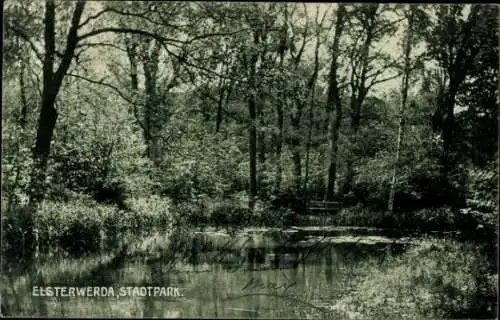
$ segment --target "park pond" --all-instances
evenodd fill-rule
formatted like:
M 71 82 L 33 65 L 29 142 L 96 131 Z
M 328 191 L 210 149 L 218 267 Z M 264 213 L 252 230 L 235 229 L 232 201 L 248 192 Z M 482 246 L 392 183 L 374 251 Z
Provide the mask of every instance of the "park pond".
M 414 280 L 420 277 L 418 261 L 427 264 L 429 260 L 446 269 L 447 261 L 440 262 L 435 259 L 448 259 L 450 245 L 456 245 L 452 234 L 442 234 L 422 240 L 423 236 L 406 231 L 333 227 L 293 227 L 288 229 L 260 228 L 248 228 L 235 230 L 217 229 L 192 229 L 181 233 L 169 234 L 157 233 L 135 239 L 119 250 L 81 258 L 46 256 L 41 259 L 37 277 L 9 270 L 3 278 L 2 305 L 4 314 L 15 316 L 38 316 L 133 317 L 233 318 L 325 318 L 369 318 L 370 308 L 398 303 L 402 310 L 387 314 L 380 310 L 380 316 L 418 318 L 433 308 L 442 308 L 426 315 L 471 315 L 478 306 L 468 300 L 470 292 L 458 293 L 459 301 L 441 302 L 435 307 L 432 299 L 441 299 L 439 289 L 420 292 L 435 279 L 424 279 L 420 284 Z M 111 288 L 88 296 L 54 295 L 55 287 L 88 287 Z M 456 265 L 456 277 L 446 280 L 458 288 L 475 280 L 462 279 L 473 271 L 459 269 L 464 266 Z M 409 280 L 417 292 L 405 292 L 403 288 L 393 295 L 378 297 L 384 290 L 392 289 Z M 155 287 L 168 289 L 162 292 L 150 289 L 146 295 L 144 289 L 124 292 L 126 287 L 139 288 Z M 495 312 L 494 305 L 490 303 L 479 306 L 488 314 Z M 413 306 L 411 294 L 421 294 L 427 305 L 417 300 Z M 40 289 L 52 287 L 52 294 L 40 294 Z M 464 303 L 471 305 L 453 310 L 454 303 Z M 410 270 L 415 273 L 415 279 L 407 279 Z M 457 255 L 462 254 L 462 249 L 457 247 Z M 452 271 L 447 268 L 441 277 Z M 452 260 L 449 265 L 460 263 Z M 370 299 L 382 299 L 379 303 Z M 38 289 L 34 295 L 33 286 Z

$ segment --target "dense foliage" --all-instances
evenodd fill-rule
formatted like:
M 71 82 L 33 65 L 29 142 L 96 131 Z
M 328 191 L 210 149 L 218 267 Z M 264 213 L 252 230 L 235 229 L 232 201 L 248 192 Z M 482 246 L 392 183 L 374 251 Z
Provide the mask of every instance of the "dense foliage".
M 25 235 L 26 245 L 37 240 L 29 235 L 36 229 L 40 248 L 73 236 L 91 249 L 97 246 L 93 237 L 100 232 L 114 236 L 124 228 L 133 229 L 164 225 L 169 218 L 192 224 L 295 224 L 294 214 L 303 214 L 305 199 L 336 199 L 353 208 L 344 211 L 338 221 L 396 227 L 427 224 L 428 228 L 485 228 L 496 231 L 498 102 L 497 97 L 498 46 L 496 32 L 498 7 L 486 5 L 322 5 L 273 3 L 137 2 L 48 2 L 6 1 L 4 8 L 5 22 L 2 131 L 2 210 L 7 240 L 18 231 Z M 365 212 L 380 212 L 381 219 L 365 219 Z

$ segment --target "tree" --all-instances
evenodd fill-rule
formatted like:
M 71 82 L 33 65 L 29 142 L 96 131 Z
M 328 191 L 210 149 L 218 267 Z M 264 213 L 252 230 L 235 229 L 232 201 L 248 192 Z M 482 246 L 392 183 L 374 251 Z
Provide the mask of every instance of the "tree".
M 462 18 L 466 13 L 466 6 L 461 3 L 449 6 L 441 6 L 433 8 L 437 19 L 428 34 L 427 40 L 429 45 L 429 55 L 438 62 L 439 66 L 446 72 L 448 82 L 444 92 L 438 98 L 437 108 L 433 117 L 433 125 L 435 130 L 441 133 L 442 143 L 442 175 L 448 177 L 455 168 L 457 161 L 453 151 L 458 141 L 454 138 L 457 131 L 455 115 L 456 98 L 463 85 L 474 69 L 474 64 L 482 58 L 484 54 L 490 50 L 491 41 L 484 41 L 484 35 L 494 30 L 492 24 L 495 20 L 491 7 L 483 5 L 472 5 L 466 18 Z
M 57 96 L 61 88 L 62 83 L 72 61 L 78 40 L 77 32 L 80 21 L 85 5 L 85 1 L 78 1 L 75 5 L 71 21 L 71 25 L 67 35 L 66 46 L 60 63 L 54 72 L 54 62 L 56 55 L 55 8 L 55 4 L 53 0 L 48 0 L 45 5 L 44 32 L 43 86 L 41 101 L 40 113 L 33 155 L 34 162 L 29 193 L 29 209 L 27 212 L 28 229 L 34 230 L 33 239 L 29 235 L 27 243 L 32 246 L 34 253 L 34 257 L 37 258 L 39 253 L 38 240 L 38 229 L 36 217 L 36 213 L 37 207 L 44 197 L 46 173 L 52 138 L 58 115 L 55 105 Z
M 307 133 L 306 149 L 305 172 L 304 185 L 303 190 L 306 194 L 306 198 L 309 198 L 308 190 L 310 157 L 310 153 L 312 136 L 312 132 L 314 124 L 314 110 L 316 98 L 316 92 L 317 82 L 319 71 L 320 66 L 319 55 L 319 51 L 321 46 L 322 34 L 322 28 L 326 17 L 328 12 L 326 10 L 320 20 L 319 18 L 319 7 L 317 7 L 315 21 L 315 33 L 316 41 L 314 55 L 314 70 L 312 79 L 310 96 L 309 107 L 309 127 Z
M 328 88 L 327 101 L 327 107 L 330 118 L 330 133 L 329 138 L 330 142 L 330 150 L 327 181 L 325 197 L 326 200 L 332 200 L 334 196 L 334 189 L 337 170 L 337 158 L 339 131 L 342 118 L 342 103 L 337 71 L 338 67 L 340 52 L 340 40 L 342 35 L 345 22 L 346 9 L 344 5 L 340 4 L 337 10 L 336 17 L 335 34 L 334 32 L 333 41 L 331 49 L 331 59 Z
M 403 67 L 401 87 L 401 102 L 398 114 L 398 130 L 396 142 L 394 165 L 392 172 L 388 203 L 388 210 L 391 214 L 394 209 L 394 201 L 397 179 L 397 171 L 399 166 L 399 162 L 401 150 L 401 142 L 403 138 L 403 134 L 405 122 L 405 113 L 407 105 L 408 96 L 408 92 L 412 74 L 412 70 L 415 69 L 415 63 L 411 57 L 412 51 L 416 41 L 417 40 L 415 26 L 422 26 L 424 14 L 414 5 L 409 5 L 406 9 L 405 7 L 403 14 L 407 24 L 405 38 L 403 42 Z M 420 18 L 420 21 L 414 22 Z
M 392 11 L 391 7 L 386 5 L 370 4 L 353 8 L 350 14 L 353 18 L 350 25 L 350 34 L 354 40 L 348 52 L 350 53 L 350 78 L 349 82 L 350 92 L 350 100 L 349 104 L 350 114 L 350 124 L 351 136 L 350 147 L 351 151 L 347 161 L 347 171 L 343 189 L 344 194 L 351 192 L 354 175 L 354 170 L 353 163 L 356 155 L 353 151 L 357 143 L 358 132 L 360 128 L 361 110 L 365 99 L 373 86 L 395 78 L 398 74 L 380 78 L 383 73 L 395 66 L 396 61 L 391 57 L 379 51 L 372 53 L 372 45 L 389 34 L 393 34 L 397 27 L 398 20 L 391 20 L 385 17 L 385 13 Z M 382 63 L 378 67 L 377 63 Z

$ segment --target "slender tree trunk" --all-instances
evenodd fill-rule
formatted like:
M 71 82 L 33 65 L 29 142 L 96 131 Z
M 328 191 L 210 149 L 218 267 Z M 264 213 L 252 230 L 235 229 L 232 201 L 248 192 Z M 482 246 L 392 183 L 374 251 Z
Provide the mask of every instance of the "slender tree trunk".
M 278 131 L 276 145 L 276 156 L 277 162 L 276 179 L 275 177 L 276 182 L 275 189 L 280 191 L 282 179 L 282 151 L 284 131 L 284 117 L 283 108 L 286 104 L 287 99 L 286 90 L 286 85 L 285 81 L 281 81 L 281 85 L 280 98 L 276 104 L 276 108 Z M 286 49 L 282 48 L 280 52 L 280 60 L 279 62 L 280 72 L 284 73 L 284 56 Z M 287 34 L 285 29 L 282 41 L 285 44 L 287 40 Z M 285 10 L 285 20 L 287 20 L 287 14 Z
M 301 165 L 300 142 L 300 123 L 302 106 L 299 105 L 303 102 L 295 101 L 297 105 L 297 114 L 291 116 L 291 126 L 293 130 L 291 139 L 290 140 L 290 146 L 292 158 L 293 168 L 293 173 L 294 181 L 293 179 L 294 188 L 296 192 L 300 192 L 301 188 L 301 183 L 302 169 Z
M 134 127 L 133 129 L 135 133 L 140 133 L 140 130 L 142 130 L 143 135 L 145 130 L 139 115 L 138 108 L 140 104 L 139 99 L 138 75 L 137 46 L 138 46 L 136 41 L 133 40 L 126 43 L 127 53 L 130 65 L 130 76 L 131 84 L 132 102 L 129 106 L 129 114 L 135 117 L 135 121 L 140 127 Z
M 321 43 L 320 38 L 321 33 L 320 28 L 323 24 L 326 15 L 325 13 L 319 23 L 316 27 L 316 42 L 314 54 L 314 71 L 309 83 L 310 92 L 309 109 L 309 125 L 306 144 L 305 174 L 304 181 L 303 189 L 304 197 L 307 203 L 310 198 L 310 193 L 308 187 L 309 175 L 310 152 L 312 140 L 312 135 L 314 120 L 314 115 L 313 110 L 315 106 L 315 96 L 317 80 L 319 69 L 319 51 Z M 316 18 L 316 22 L 318 23 L 319 14 L 319 10 L 318 8 Z M 343 10 L 343 6 L 341 5 L 341 6 Z
M 20 85 L 20 93 L 22 106 L 21 113 L 19 121 L 21 128 L 23 131 L 23 135 L 27 124 L 28 102 L 26 95 L 25 81 L 24 74 L 24 64 L 22 64 L 20 72 L 20 79 L 19 77 Z
M 411 70 L 410 71 L 411 64 L 411 60 L 410 56 L 412 48 L 413 38 L 412 40 L 413 30 L 412 32 L 413 24 L 413 12 L 410 6 L 410 11 L 408 18 L 408 24 L 404 50 L 405 52 L 404 56 L 405 62 L 402 82 L 401 93 L 402 99 L 398 116 L 399 121 L 394 164 L 390 188 L 388 204 L 388 212 L 391 213 L 394 211 L 394 201 L 397 179 L 397 171 L 399 164 L 401 145 L 404 126 L 404 113 L 406 109 L 408 92 L 409 82 Z
M 143 65 L 145 80 L 145 84 L 146 102 L 144 106 L 144 135 L 147 149 L 146 153 L 151 160 L 155 163 L 157 162 L 156 152 L 157 144 L 156 138 L 157 134 L 156 130 L 157 126 L 156 124 L 158 120 L 154 117 L 158 112 L 159 105 L 157 89 L 157 79 L 159 56 L 161 45 L 158 41 L 154 41 L 152 52 L 150 54 L 148 51 L 151 41 L 146 41 L 144 49 L 146 51 Z
M 229 104 L 230 99 L 233 91 L 234 84 L 234 80 L 231 80 L 229 83 L 227 88 L 226 91 L 224 102 L 222 106 L 222 109 L 226 108 Z M 224 119 L 225 118 L 221 118 L 221 126 Z
M 308 184 L 309 182 L 309 172 L 310 156 L 310 152 L 312 139 L 312 135 L 314 119 L 314 115 L 313 110 L 315 102 L 315 86 L 311 93 L 311 97 L 308 116 L 309 118 L 309 125 L 306 144 L 306 148 L 305 171 L 305 175 L 304 179 L 303 192 L 305 195 L 306 200 L 310 199 L 309 198 Z
M 454 79 L 450 79 L 451 84 L 449 89 L 446 93 L 445 102 L 445 111 L 443 115 L 442 139 L 443 143 L 442 166 L 442 174 L 445 178 L 449 178 L 450 173 L 454 167 L 453 146 L 453 135 L 455 123 L 454 109 L 456 96 L 458 90 L 456 84 L 452 82 Z
M 347 160 L 346 175 L 343 189 L 343 193 L 348 193 L 352 191 L 352 189 L 354 178 L 354 159 L 356 156 L 354 148 L 358 145 L 358 134 L 360 125 L 360 121 L 361 117 L 360 112 L 362 102 L 356 100 L 350 109 L 353 110 L 351 117 L 351 130 L 352 134 L 351 141 L 351 148 L 353 148 Z
M 342 108 L 339 85 L 337 80 L 338 58 L 340 54 L 339 47 L 340 39 L 343 31 L 344 23 L 345 9 L 344 5 L 339 5 L 337 12 L 335 32 L 332 48 L 332 59 L 329 76 L 329 85 L 327 99 L 327 106 L 330 117 L 329 145 L 330 150 L 327 183 L 325 197 L 326 200 L 332 200 L 334 197 L 334 191 L 337 169 L 337 164 L 338 142 L 340 128 L 342 117 Z
M 276 180 L 276 184 L 275 189 L 278 190 L 281 188 L 282 176 L 282 147 L 283 143 L 284 125 L 284 121 L 283 106 L 285 103 L 284 98 L 285 100 L 285 94 L 283 94 L 283 98 L 277 103 L 276 107 L 278 127 L 278 133 L 276 145 L 276 155 L 277 163 Z
M 220 90 L 220 94 L 217 106 L 216 122 L 216 126 L 215 131 L 217 134 L 220 130 L 220 128 L 222 121 L 222 113 L 224 97 L 225 90 L 222 87 Z
M 256 109 L 255 98 L 252 93 L 248 103 L 248 107 L 250 118 L 251 124 L 249 130 L 249 145 L 250 167 L 250 208 L 253 210 L 255 202 L 255 198 L 257 194 L 257 183 L 256 156 L 257 150 L 256 135 Z
M 137 45 L 134 41 L 126 42 L 127 51 L 127 55 L 129 60 L 130 66 L 130 70 L 131 88 L 134 98 L 133 97 L 134 103 L 137 103 L 138 86 L 138 82 L 137 59 Z M 137 106 L 136 105 L 132 105 L 129 110 L 129 114 L 135 114 Z
M 394 202 L 395 192 L 397 180 L 397 169 L 399 164 L 401 144 L 404 125 L 404 111 L 406 107 L 406 97 L 404 97 L 402 103 L 400 107 L 398 118 L 399 118 L 398 132 L 396 144 L 396 149 L 394 162 L 394 166 L 392 171 L 392 175 L 389 195 L 388 206 L 388 212 L 391 213 L 394 211 Z
M 308 188 L 309 176 L 310 153 L 312 138 L 312 134 L 314 122 L 314 115 L 313 110 L 315 106 L 315 100 L 317 77 L 319 70 L 319 49 L 321 44 L 320 37 L 320 28 L 317 28 L 316 37 L 316 42 L 314 58 L 314 71 L 313 76 L 310 83 L 310 91 L 309 110 L 308 114 L 309 122 L 306 144 L 305 174 L 303 187 L 303 191 L 304 197 L 307 203 L 309 201 L 310 195 Z M 321 26 L 324 20 L 325 16 L 324 15 L 319 26 Z
M 250 92 L 248 98 L 248 109 L 250 118 L 249 135 L 249 162 L 250 166 L 249 175 L 250 173 L 249 182 L 250 183 L 249 190 L 249 207 L 253 212 L 257 193 L 257 127 L 256 129 L 257 124 L 256 91 L 255 77 L 256 73 L 256 66 L 258 57 L 256 53 L 251 54 L 249 76 L 249 86 Z M 259 44 L 259 37 L 256 32 L 254 35 L 254 44 Z
M 294 171 L 294 175 L 295 179 L 294 180 L 295 190 L 300 193 L 301 189 L 302 170 L 301 159 L 300 146 L 300 142 L 297 138 L 294 142 L 292 153 L 292 158 Z
M 222 121 L 222 115 L 224 104 L 224 98 L 227 90 L 225 86 L 225 82 L 223 77 L 221 77 L 219 81 L 219 86 L 218 84 L 219 92 L 219 97 L 217 103 L 216 125 L 215 131 L 216 133 L 220 132 L 220 129 Z M 230 71 L 229 70 L 229 65 L 226 64 L 226 72 Z M 230 94 L 228 93 L 227 93 L 228 96 Z
M 265 171 L 266 151 L 265 138 L 265 134 L 262 128 L 264 127 L 263 106 L 259 99 L 257 114 L 259 126 L 262 129 L 258 131 L 257 136 L 258 159 L 259 167 L 258 174 L 257 179 L 258 177 L 257 185 L 259 186 L 259 190 L 261 193 L 264 189 L 262 187 Z

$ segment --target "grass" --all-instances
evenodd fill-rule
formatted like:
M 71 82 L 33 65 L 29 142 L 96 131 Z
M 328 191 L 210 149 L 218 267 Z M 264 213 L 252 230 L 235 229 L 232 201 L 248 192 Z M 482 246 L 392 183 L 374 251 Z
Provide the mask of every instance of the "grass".
M 363 273 L 368 275 L 360 280 L 353 292 L 334 302 L 331 307 L 347 319 L 437 319 L 460 318 L 494 318 L 496 314 L 498 290 L 496 279 L 498 275 L 488 274 L 488 262 L 475 245 L 461 243 L 451 240 L 424 239 L 411 249 L 401 256 L 377 265 L 368 265 Z

